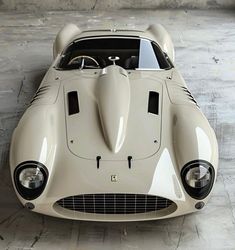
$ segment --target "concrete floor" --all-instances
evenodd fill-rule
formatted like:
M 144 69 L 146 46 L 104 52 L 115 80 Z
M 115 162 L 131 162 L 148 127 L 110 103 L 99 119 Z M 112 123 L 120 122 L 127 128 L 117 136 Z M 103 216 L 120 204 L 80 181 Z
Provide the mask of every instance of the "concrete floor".
M 148 9 L 171 8 L 204 9 L 217 9 L 224 8 L 228 9 L 235 8 L 235 1 L 233 0 L 183 0 L 147 0 L 142 1 L 140 0 L 82 0 L 77 1 L 65 0 L 64 1 L 58 0 L 39 0 L 0 0 L 0 10 L 6 10 L 29 11 L 37 11 L 39 10 L 44 11 L 51 10 L 58 11 L 65 10 L 80 10 L 84 11 L 95 10 L 106 10 L 129 9 Z
M 68 249 L 91 250 L 113 250 L 120 249 L 124 250 L 183 249 L 235 249 L 235 118 L 235 24 L 235 16 L 233 11 L 191 11 L 187 10 L 167 11 L 124 11 L 115 12 L 54 12 L 27 14 L 0 12 L 0 180 L 0 249 L 17 250 L 36 249 L 61 250 Z M 108 24 L 119 24 L 131 26 L 143 27 L 150 23 L 155 23 L 159 22 L 165 25 L 172 35 L 176 50 L 176 64 L 187 81 L 188 85 L 217 134 L 220 156 L 220 167 L 218 177 L 211 200 L 205 209 L 197 213 L 177 218 L 159 221 L 127 223 L 97 223 L 63 220 L 32 213 L 22 208 L 14 193 L 9 175 L 8 156 L 10 138 L 13 130 L 27 106 L 52 60 L 52 42 L 59 28 L 66 22 L 73 22 L 79 24 L 82 28 Z

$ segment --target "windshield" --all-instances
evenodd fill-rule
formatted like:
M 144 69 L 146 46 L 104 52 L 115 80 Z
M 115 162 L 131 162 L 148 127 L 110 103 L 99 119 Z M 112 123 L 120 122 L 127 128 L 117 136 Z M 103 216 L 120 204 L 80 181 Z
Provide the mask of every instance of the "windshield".
M 104 38 L 90 38 L 76 41 L 69 46 L 65 51 L 58 65 L 59 69 L 69 70 L 70 69 L 82 69 L 103 68 L 113 64 L 119 65 L 125 69 L 133 70 L 136 69 L 167 69 L 171 67 L 171 65 L 164 53 L 161 50 L 155 43 L 145 39 L 135 38 L 108 37 Z

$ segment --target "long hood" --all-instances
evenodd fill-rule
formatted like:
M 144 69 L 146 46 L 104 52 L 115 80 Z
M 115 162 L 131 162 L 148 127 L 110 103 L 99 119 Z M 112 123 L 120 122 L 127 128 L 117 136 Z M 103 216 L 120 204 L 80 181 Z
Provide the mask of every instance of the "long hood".
M 156 78 L 144 77 L 139 73 L 129 73 L 118 66 L 113 65 L 102 70 L 99 74 L 89 75 L 77 75 L 63 81 L 62 82 L 64 94 L 66 123 L 68 146 L 71 152 L 80 157 L 88 159 L 95 159 L 99 156 L 104 160 L 125 160 L 130 156 L 134 159 L 142 159 L 150 156 L 157 152 L 160 146 L 161 136 L 161 129 L 162 81 L 160 78 L 156 83 Z M 76 93 L 78 105 L 77 112 L 70 112 L 71 107 L 73 109 L 73 101 L 69 100 L 71 93 Z

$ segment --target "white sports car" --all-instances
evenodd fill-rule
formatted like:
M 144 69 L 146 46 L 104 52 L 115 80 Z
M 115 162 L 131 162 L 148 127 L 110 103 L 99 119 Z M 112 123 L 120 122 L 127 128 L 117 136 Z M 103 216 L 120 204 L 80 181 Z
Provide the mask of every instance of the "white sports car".
M 53 216 L 70 219 L 104 221 L 122 221 L 153 220 L 177 216 L 202 209 L 208 200 L 215 182 L 218 162 L 218 150 L 215 134 L 186 85 L 181 75 L 174 66 L 174 49 L 170 36 L 161 25 L 151 25 L 146 31 L 132 30 L 91 30 L 81 31 L 75 24 L 68 24 L 58 34 L 54 43 L 54 61 L 13 134 L 10 153 L 10 164 L 13 183 L 17 196 L 24 206 L 36 212 Z

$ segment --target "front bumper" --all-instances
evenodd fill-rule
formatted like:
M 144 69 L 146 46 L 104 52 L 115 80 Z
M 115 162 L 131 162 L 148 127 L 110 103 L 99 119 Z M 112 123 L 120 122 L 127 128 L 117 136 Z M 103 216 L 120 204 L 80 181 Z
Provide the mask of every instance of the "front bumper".
M 113 222 L 136 221 L 156 220 L 174 217 L 190 213 L 198 211 L 195 207 L 198 201 L 187 200 L 189 201 L 174 201 L 170 207 L 157 211 L 147 212 L 143 213 L 113 214 L 102 214 L 82 212 L 70 210 L 59 206 L 56 202 L 36 204 L 32 202 L 34 208 L 31 210 L 38 213 L 45 214 L 50 216 L 62 218 L 67 219 L 77 220 L 94 221 Z M 26 206 L 31 208 L 33 207 L 28 206 L 30 202 L 25 202 Z
M 181 182 L 178 169 L 171 158 L 167 148 L 160 154 L 160 158 L 156 156 L 149 158 L 132 162 L 132 167 L 130 170 L 124 161 L 103 161 L 101 167 L 97 170 L 95 161 L 91 161 L 74 156 L 67 159 L 64 156 L 61 161 L 54 162 L 55 165 L 49 171 L 49 178 L 45 189 L 41 195 L 36 199 L 29 201 L 24 199 L 16 192 L 22 204 L 34 209 L 32 211 L 56 217 L 76 220 L 99 221 L 133 221 L 152 220 L 168 218 L 194 212 L 198 210 L 195 206 L 199 202 L 207 203 L 209 196 L 202 200 L 198 200 L 194 199 L 187 194 Z M 103 213 L 103 214 L 92 213 L 70 210 L 58 205 L 56 202 L 66 197 L 88 194 L 130 194 L 151 195 L 165 198 L 173 202 L 172 205 L 161 210 L 140 213 L 114 214 Z M 111 179 L 114 174 L 116 177 L 114 183 Z

